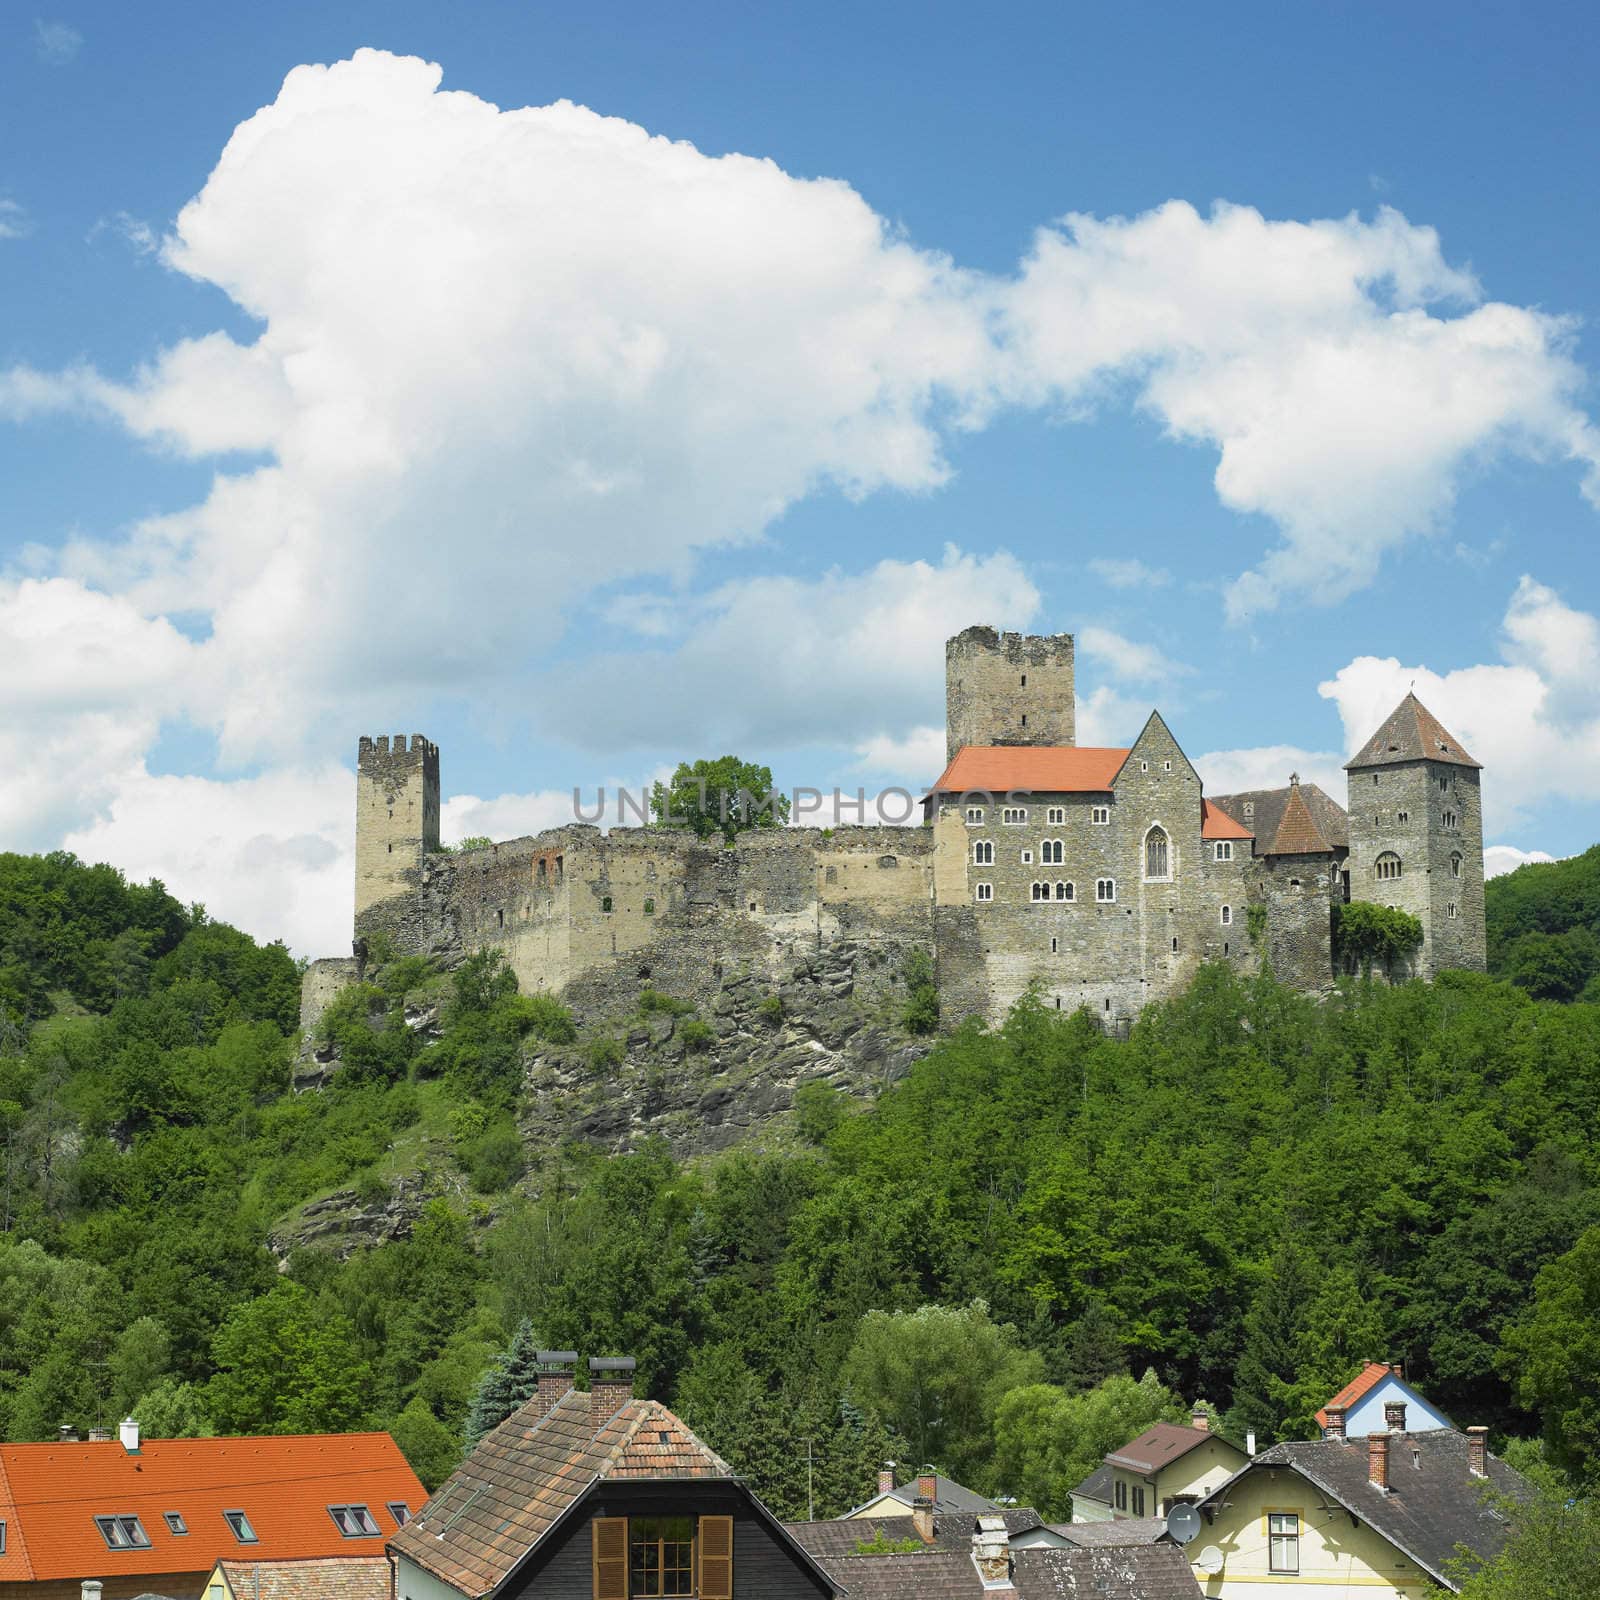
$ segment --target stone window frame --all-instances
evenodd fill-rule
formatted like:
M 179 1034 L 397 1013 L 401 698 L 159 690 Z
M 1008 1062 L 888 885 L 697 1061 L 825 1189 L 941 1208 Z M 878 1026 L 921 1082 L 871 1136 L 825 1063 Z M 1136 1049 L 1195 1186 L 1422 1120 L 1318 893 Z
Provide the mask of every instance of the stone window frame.
M 1049 904 L 1051 900 L 1051 884 L 1047 881 L 1033 881 L 1030 887 L 1030 904 Z
M 994 886 L 992 882 L 982 881 L 975 885 L 975 902 L 980 903 L 991 903 L 994 898 Z
M 1091 808 L 1091 825 L 1110 825 L 1110 805 L 1096 805 Z
M 970 806 L 965 809 L 965 821 L 968 826 L 982 826 L 984 819 L 984 808 L 980 806 Z
M 1404 810 L 1399 810 L 1396 814 L 1396 821 L 1400 824 L 1407 824 L 1409 821 L 1409 812 Z
M 1222 904 L 1219 909 L 1219 920 L 1221 926 L 1231 926 L 1233 921 L 1231 904 Z
M 1215 840 L 1213 858 L 1216 862 L 1224 862 L 1231 861 L 1233 857 L 1233 840 Z
M 1058 880 L 1055 885 L 1055 901 L 1059 903 L 1075 903 L 1075 882 L 1068 880 Z
M 1047 807 L 1046 822 L 1048 826 L 1064 825 L 1066 821 L 1066 808 L 1062 806 Z
M 1170 758 L 1163 761 L 1163 771 L 1170 772 L 1173 770 L 1173 764 Z
M 973 842 L 973 866 L 983 866 L 994 865 L 994 845 L 992 840 L 978 840 Z
M 1403 876 L 1403 863 L 1401 857 L 1394 851 L 1384 851 L 1378 855 L 1373 864 L 1374 877 L 1378 881 L 1395 881 Z
M 1242 807 L 1244 818 L 1249 821 L 1254 819 L 1254 805 L 1253 801 L 1245 801 Z
M 654 915 L 656 910 L 655 901 L 653 897 L 646 897 L 643 903 L 643 914 L 649 916 Z
M 1450 857 L 1451 877 L 1457 880 L 1461 879 L 1463 875 L 1462 871 L 1464 860 L 1462 853 L 1457 851 L 1452 853 Z
M 1149 764 L 1147 759 L 1141 759 L 1139 765 L 1139 771 L 1142 773 L 1147 773 L 1149 769 Z
M 1447 916 L 1452 919 L 1459 918 L 1459 903 L 1455 901 L 1451 901 L 1447 903 Z
M 1442 826 L 1449 829 L 1459 828 L 1459 814 L 1451 810 L 1446 810 L 1441 815 Z
M 1114 877 L 1096 879 L 1096 904 L 1116 904 L 1116 881 Z
M 1142 844 L 1143 882 L 1170 882 L 1174 880 L 1176 864 L 1176 849 L 1169 831 L 1158 820 L 1153 822 L 1147 830 Z M 1154 835 L 1159 833 L 1164 847 L 1165 871 L 1153 875 L 1150 871 L 1150 846 Z
M 1002 807 L 1001 826 L 1025 826 L 1028 818 L 1028 809 L 1024 807 Z
M 1027 848 L 1023 848 L 1020 852 L 1020 861 L 1022 865 L 1029 865 L 1033 864 L 1033 853 L 1031 849 Z
M 606 895 L 601 898 L 601 910 L 603 914 L 609 914 L 613 912 L 614 908 L 613 896 Z
M 1064 864 L 1064 839 L 1041 839 L 1040 854 L 1039 860 L 1041 864 L 1052 865 Z

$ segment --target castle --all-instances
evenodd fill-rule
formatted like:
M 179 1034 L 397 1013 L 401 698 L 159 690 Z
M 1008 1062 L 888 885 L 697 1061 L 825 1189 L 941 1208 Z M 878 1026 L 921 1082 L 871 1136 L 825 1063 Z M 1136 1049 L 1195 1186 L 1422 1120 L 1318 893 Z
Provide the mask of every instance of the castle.
M 579 993 L 585 983 L 638 985 L 669 970 L 696 989 L 841 943 L 897 963 L 914 946 L 933 956 L 943 1019 L 998 1018 L 1031 986 L 1060 1009 L 1087 1007 L 1110 1029 L 1123 1028 L 1147 1002 L 1179 991 L 1206 961 L 1254 972 L 1265 961 L 1283 981 L 1314 992 L 1334 981 L 1333 906 L 1345 900 L 1369 900 L 1414 914 L 1424 929 L 1409 974 L 1486 966 L 1479 765 L 1411 694 L 1348 764 L 1348 807 L 1294 775 L 1284 788 L 1212 797 L 1157 711 L 1128 749 L 1076 745 L 1073 639 L 968 628 L 946 645 L 947 765 L 923 798 L 923 826 L 781 827 L 704 840 L 685 828 L 572 826 L 463 852 L 441 851 L 439 749 L 420 735 L 360 739 L 357 786 L 355 959 L 314 962 L 305 982 L 308 1016 L 360 971 L 368 941 L 382 933 L 396 950 L 453 958 L 487 947 L 501 948 L 524 990 Z

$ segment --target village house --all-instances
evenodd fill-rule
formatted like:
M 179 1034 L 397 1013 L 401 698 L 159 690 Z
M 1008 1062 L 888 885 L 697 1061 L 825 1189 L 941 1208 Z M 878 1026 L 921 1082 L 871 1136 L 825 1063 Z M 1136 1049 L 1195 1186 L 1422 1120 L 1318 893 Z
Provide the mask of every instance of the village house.
M 1457 1563 L 1464 1551 L 1488 1560 L 1502 1548 L 1510 1527 L 1504 1506 L 1527 1494 L 1526 1480 L 1487 1451 L 1485 1429 L 1373 1430 L 1361 1439 L 1345 1436 L 1335 1407 L 1326 1437 L 1316 1441 L 1278 1443 L 1254 1458 L 1199 1503 L 1205 1528 L 1185 1549 L 1205 1594 L 1213 1600 L 1258 1600 L 1338 1592 L 1415 1597 L 1462 1587 Z
M 382 1555 L 384 1537 L 398 1530 L 427 1497 L 421 1484 L 388 1433 L 147 1440 L 130 1417 L 114 1437 L 0 1445 L 0 1598 L 29 1596 L 31 1600 L 78 1600 L 83 1582 L 99 1582 L 101 1600 L 127 1600 L 151 1592 L 176 1600 L 202 1600 L 221 1561 L 232 1558 L 262 1562 Z
M 1151 1539 L 1164 1529 L 1163 1519 L 1174 1503 L 1197 1501 L 1232 1474 L 1247 1458 L 1246 1453 L 1212 1430 L 1210 1415 L 1202 1405 L 1193 1407 L 1189 1425 L 1157 1423 L 1104 1458 L 1100 1466 L 1072 1491 L 1072 1524 L 1085 1526 L 1108 1521 L 1148 1523 Z
M 1453 1427 L 1452 1421 L 1430 1403 L 1404 1379 L 1402 1366 L 1398 1363 L 1368 1362 L 1357 1376 L 1341 1389 L 1315 1416 L 1325 1435 L 1332 1424 L 1339 1423 L 1337 1432 L 1348 1437 L 1360 1437 L 1398 1425 L 1402 1431 L 1419 1432 Z
M 382 1553 L 348 1558 L 336 1557 L 281 1561 L 224 1560 L 219 1562 L 206 1586 L 205 1600 L 389 1600 L 390 1567 Z

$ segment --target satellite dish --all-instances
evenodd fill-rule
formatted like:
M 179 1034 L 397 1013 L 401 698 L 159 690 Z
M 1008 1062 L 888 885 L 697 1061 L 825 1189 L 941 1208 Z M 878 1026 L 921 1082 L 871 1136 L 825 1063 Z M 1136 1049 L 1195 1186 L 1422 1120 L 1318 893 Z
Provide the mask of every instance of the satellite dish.
M 1199 1553 L 1194 1562 L 1195 1569 L 1208 1576 L 1221 1572 L 1224 1564 L 1223 1551 L 1217 1545 L 1207 1545 Z
M 1203 1520 L 1197 1509 L 1190 1503 L 1179 1503 L 1172 1506 L 1165 1519 L 1166 1532 L 1179 1544 L 1185 1545 L 1193 1541 L 1202 1532 Z

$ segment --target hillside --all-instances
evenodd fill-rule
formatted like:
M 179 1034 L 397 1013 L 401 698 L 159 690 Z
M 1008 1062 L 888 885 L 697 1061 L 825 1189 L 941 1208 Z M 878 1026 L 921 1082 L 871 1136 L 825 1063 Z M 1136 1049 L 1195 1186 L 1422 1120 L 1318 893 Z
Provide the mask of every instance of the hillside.
M 1571 1001 L 1589 989 L 1588 999 L 1600 999 L 1600 988 L 1592 987 L 1600 970 L 1600 844 L 1579 855 L 1551 863 L 1532 863 L 1488 882 L 1485 893 L 1490 970 L 1540 998 Z
M 1592 1356 L 1560 1307 L 1600 1251 L 1600 1007 L 1543 1003 L 1516 986 L 1468 974 L 1396 989 L 1353 982 L 1320 1007 L 1276 985 L 1208 967 L 1186 995 L 1147 1010 L 1125 1041 L 1105 1038 L 1092 1020 L 1023 1001 L 1000 1030 L 963 1027 L 870 1101 L 811 1082 L 767 1143 L 680 1158 L 659 1138 L 612 1157 L 583 1142 L 538 1143 L 538 1062 L 578 1047 L 587 1023 L 547 997 L 520 995 L 492 956 L 443 974 L 418 961 L 393 961 L 342 997 L 325 1021 L 342 1065 L 320 1090 L 293 1092 L 292 961 L 103 867 L 0 856 L 8 996 L 0 1056 L 5 1178 L 0 1226 L 0 1432 L 21 1439 L 135 1410 L 148 1433 L 390 1426 L 430 1483 L 455 1460 L 475 1385 L 525 1318 L 540 1344 L 638 1356 L 641 1376 L 788 1515 L 803 1509 L 808 1442 L 819 1513 L 856 1502 L 881 1455 L 934 1460 L 954 1475 L 1064 1513 L 1072 1483 L 1108 1435 L 1201 1396 L 1264 1439 L 1306 1432 L 1313 1408 L 1368 1356 L 1397 1359 L 1448 1413 L 1517 1435 L 1544 1427 L 1575 1464 L 1566 1396 Z M 640 1016 L 672 1016 L 671 998 L 641 990 Z

